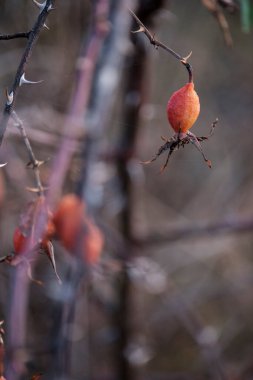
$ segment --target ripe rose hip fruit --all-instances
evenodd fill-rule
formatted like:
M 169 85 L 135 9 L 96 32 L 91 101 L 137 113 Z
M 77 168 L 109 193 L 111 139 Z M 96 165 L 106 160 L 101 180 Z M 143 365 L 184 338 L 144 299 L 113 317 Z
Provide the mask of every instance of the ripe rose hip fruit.
M 17 227 L 14 232 L 13 237 L 13 244 L 15 253 L 18 254 L 23 252 L 25 248 L 28 244 L 29 237 L 24 236 L 19 227 Z
M 67 194 L 61 199 L 59 204 L 54 214 L 53 218 L 53 222 L 55 226 L 56 232 L 59 238 L 67 249 L 71 250 L 75 248 L 76 242 L 80 233 L 82 226 L 82 222 L 85 209 L 85 205 L 79 197 L 74 194 Z
M 169 122 L 171 126 L 176 133 L 185 134 L 193 125 L 197 119 L 199 115 L 200 109 L 199 97 L 194 89 L 194 83 L 190 82 L 181 88 L 172 95 L 168 102 L 167 109 L 167 114 Z
M 83 240 L 83 247 L 84 257 L 85 261 L 89 264 L 95 264 L 99 259 L 100 258 L 104 243 L 104 238 L 102 233 L 98 227 L 91 221 L 86 221 L 87 232 L 84 237 Z

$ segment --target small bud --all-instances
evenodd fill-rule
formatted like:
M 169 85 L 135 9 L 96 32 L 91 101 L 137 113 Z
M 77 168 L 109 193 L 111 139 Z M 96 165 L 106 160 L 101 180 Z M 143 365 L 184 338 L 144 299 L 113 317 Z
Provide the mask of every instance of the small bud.
M 30 81 L 25 78 L 25 74 L 24 72 L 20 79 L 19 85 L 20 87 L 24 84 L 38 84 L 43 82 L 43 80 L 37 81 Z

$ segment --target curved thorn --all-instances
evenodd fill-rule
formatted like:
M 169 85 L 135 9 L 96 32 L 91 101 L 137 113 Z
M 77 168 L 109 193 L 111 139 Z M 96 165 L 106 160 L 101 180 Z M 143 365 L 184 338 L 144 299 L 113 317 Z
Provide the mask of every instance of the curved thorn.
M 9 255 L 4 255 L 6 256 L 0 257 L 0 263 L 5 262 Z
M 14 99 L 14 95 L 13 90 L 10 94 L 6 88 L 7 105 L 11 105 L 12 104 Z
M 0 168 L 6 166 L 7 165 L 7 161 L 6 163 L 0 164 Z
M 134 31 L 130 31 L 133 33 L 141 33 L 145 31 L 144 27 L 140 26 L 138 30 Z
M 49 188 L 50 187 L 45 187 L 37 188 L 33 187 L 35 188 L 31 187 L 26 187 L 26 190 L 32 192 L 36 193 L 40 193 L 42 191 L 48 190 Z
M 42 12 L 45 7 L 47 2 L 46 0 L 42 3 L 40 3 L 36 0 L 32 0 L 33 2 L 40 10 Z M 48 11 L 52 10 L 53 8 L 53 7 L 51 4 L 48 9 Z
M 38 84 L 43 82 L 43 80 L 37 81 L 30 81 L 25 78 L 25 74 L 24 72 L 20 79 L 19 85 L 20 87 L 24 84 Z
M 144 161 L 140 161 L 140 164 L 146 165 L 151 163 L 155 161 L 157 158 L 158 157 L 155 157 L 149 160 Z
M 29 168 L 34 169 L 39 167 L 49 161 L 47 160 L 41 161 L 37 160 L 34 162 L 31 161 L 26 164 L 26 167 Z
M 188 60 L 191 56 L 192 54 L 192 50 L 185 58 L 184 56 L 182 60 L 181 58 L 181 62 L 183 63 L 187 63 Z

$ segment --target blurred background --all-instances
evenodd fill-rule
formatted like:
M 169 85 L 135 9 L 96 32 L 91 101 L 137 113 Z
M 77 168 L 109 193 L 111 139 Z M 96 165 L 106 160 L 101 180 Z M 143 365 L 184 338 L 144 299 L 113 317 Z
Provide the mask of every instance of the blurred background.
M 13 289 L 17 283 L 16 267 L 1 262 L 0 319 L 4 319 L 6 347 L 5 359 L 7 372 L 11 367 L 15 374 L 6 380 L 27 379 L 42 372 L 42 379 L 134 379 L 171 380 L 195 379 L 249 380 L 253 378 L 253 301 L 252 296 L 253 274 L 253 203 L 251 199 L 253 183 L 252 169 L 253 69 L 252 31 L 253 3 L 249 0 L 233 1 L 199 0 L 115 1 L 62 0 L 54 2 L 56 9 L 50 13 L 47 23 L 49 30 L 43 29 L 26 68 L 26 79 L 43 82 L 34 86 L 21 86 L 14 107 L 23 122 L 37 158 L 41 160 L 51 159 L 39 169 L 44 185 L 50 184 L 65 136 L 71 136 L 71 122 L 68 129 L 68 117 L 82 73 L 89 76 L 91 86 L 86 90 L 88 100 L 81 109 L 82 125 L 73 131 L 76 142 L 64 174 L 64 186 L 54 190 L 56 195 L 77 192 L 85 202 L 90 213 L 103 233 L 105 244 L 99 261 L 91 267 L 85 265 L 80 269 L 78 262 L 55 238 L 54 244 L 57 268 L 63 282 L 60 287 L 46 256 L 39 255 L 33 268 L 35 278 L 43 282 L 42 286 L 30 281 L 26 288 L 27 302 L 22 309 L 24 331 L 21 344 L 12 344 L 7 336 L 18 333 L 19 325 L 12 314 L 12 303 L 17 302 Z M 192 55 L 189 61 L 193 67 L 195 88 L 200 98 L 201 113 L 192 131 L 198 136 L 207 135 L 214 120 L 219 119 L 214 135 L 202 145 L 213 166 L 210 170 L 194 147 L 188 146 L 174 153 L 166 170 L 160 175 L 159 170 L 166 158 L 166 153 L 150 165 L 143 166 L 140 161 L 150 159 L 162 144 L 161 136 L 170 137 L 174 134 L 167 121 L 166 106 L 171 94 L 188 81 L 187 71 L 174 57 L 152 46 L 144 34 L 129 32 L 138 29 L 126 7 L 133 9 L 155 37 L 183 56 Z M 23 141 L 11 121 L 0 154 L 0 161 L 9 163 L 0 173 L 0 217 L 1 257 L 13 251 L 12 235 L 27 204 L 37 196 L 25 189 L 34 186 L 34 172 L 26 167 L 28 160 Z M 30 30 L 38 15 L 38 9 L 31 1 L 1 0 L 1 35 Z M 10 88 L 26 41 L 21 39 L 0 42 L 0 104 L 5 105 L 5 88 Z M 87 74 L 82 68 L 92 40 L 99 46 L 98 53 L 93 62 L 94 71 Z M 104 29 L 93 29 L 102 20 Z M 102 3 L 102 14 L 96 13 Z

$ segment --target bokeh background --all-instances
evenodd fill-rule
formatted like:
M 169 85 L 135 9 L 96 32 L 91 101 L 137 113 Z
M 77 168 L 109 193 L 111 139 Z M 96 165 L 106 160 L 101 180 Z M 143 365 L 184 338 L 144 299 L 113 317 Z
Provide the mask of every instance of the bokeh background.
M 109 1 L 110 34 L 104 42 L 96 69 L 86 117 L 78 138 L 77 147 L 67 172 L 62 193 L 74 192 L 84 169 L 88 172 L 82 196 L 104 234 L 105 246 L 100 260 L 94 267 L 79 271 L 74 258 L 58 242 L 54 241 L 57 267 L 64 283 L 60 288 L 57 283 L 52 269 L 45 256 L 38 257 L 33 275 L 43 281 L 43 287 L 31 282 L 29 286 L 25 340 L 25 346 L 6 349 L 7 368 L 14 356 L 22 365 L 17 376 L 26 379 L 37 373 L 43 373 L 43 379 L 162 379 L 253 379 L 253 303 L 252 296 L 253 274 L 253 225 L 252 178 L 253 60 L 251 20 L 253 1 L 188 1 Z M 47 23 L 50 29 L 43 31 L 30 59 L 26 72 L 28 80 L 45 80 L 36 86 L 24 86 L 19 91 L 15 108 L 25 124 L 29 138 L 39 159 L 51 159 L 41 170 L 42 181 L 46 184 L 52 174 L 52 163 L 60 147 L 64 123 L 75 88 L 78 57 L 88 43 L 94 3 L 87 0 L 55 1 L 56 9 L 50 15 Z M 208 134 L 212 122 L 218 117 L 219 122 L 211 139 L 203 143 L 205 153 L 214 165 L 209 169 L 193 146 L 188 146 L 174 153 L 165 172 L 160 175 L 159 170 L 166 156 L 145 167 L 139 161 L 151 158 L 162 143 L 161 136 L 171 137 L 173 133 L 166 119 L 166 105 L 171 94 L 187 82 L 187 71 L 176 59 L 160 49 L 154 49 L 144 35 L 128 33 L 136 28 L 125 6 L 132 7 L 156 37 L 183 56 L 192 51 L 190 61 L 194 70 L 195 88 L 200 97 L 201 114 L 192 131 L 199 136 Z M 29 200 L 36 196 L 26 191 L 26 186 L 34 186 L 33 172 L 26 168 L 27 156 L 23 142 L 14 126 L 10 124 L 0 151 L 0 159 L 9 163 L 0 173 L 0 217 L 1 257 L 13 251 L 12 236 L 20 214 Z M 29 31 L 39 11 L 31 1 L 1 0 L 1 34 Z M 24 40 L 0 41 L 0 104 L 4 107 L 5 100 L 4 89 L 10 87 L 25 44 Z M 12 283 L 16 268 L 2 263 L 0 269 L 1 288 L 0 297 L 0 317 L 4 319 L 8 337 L 9 308 L 13 300 Z M 207 7 L 214 6 L 226 16 L 234 46 L 228 46 L 217 19 Z M 92 153 L 88 147 L 88 138 L 92 138 Z

